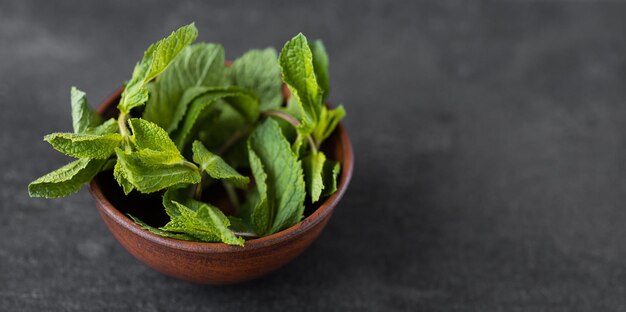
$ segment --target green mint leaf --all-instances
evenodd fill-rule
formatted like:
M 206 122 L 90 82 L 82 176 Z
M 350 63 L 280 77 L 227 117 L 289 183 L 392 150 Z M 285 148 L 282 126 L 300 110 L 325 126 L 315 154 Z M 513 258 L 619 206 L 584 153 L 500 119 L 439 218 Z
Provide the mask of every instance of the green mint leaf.
M 322 104 L 322 91 L 318 85 L 314 69 L 313 60 L 313 56 L 308 44 L 306 37 L 300 33 L 285 44 L 279 57 L 279 61 L 282 72 L 283 80 L 288 86 L 294 101 L 301 112 L 301 128 L 304 133 L 308 133 L 314 128 L 317 123 Z
M 179 153 L 174 154 L 174 153 L 160 151 L 156 151 L 149 149 L 144 149 L 133 152 L 134 154 L 140 158 L 144 164 L 152 164 L 173 165 L 183 163 L 186 161 Z M 190 166 L 196 166 L 194 165 L 189 163 Z
M 325 187 L 322 174 L 326 160 L 326 156 L 322 152 L 312 153 L 302 159 L 307 189 L 307 193 L 309 194 L 312 204 L 318 201 L 322 192 Z
M 150 46 L 144 54 L 143 58 L 134 69 L 132 77 L 122 94 L 118 108 L 123 114 L 128 114 L 132 108 L 143 105 L 148 99 L 148 91 L 144 85 L 164 71 L 167 67 L 183 49 L 193 42 L 197 36 L 197 29 L 193 23 L 186 26 L 181 27 L 166 38 Z
M 122 166 L 122 163 L 118 160 L 116 160 L 114 167 L 113 173 L 115 179 L 122 188 L 125 195 L 128 195 L 133 189 L 134 191 L 134 187 L 126 177 L 124 169 Z
M 148 72 L 145 79 L 146 82 L 154 78 L 166 69 L 167 66 L 178 56 L 181 51 L 192 43 L 196 38 L 198 34 L 197 28 L 196 28 L 194 23 L 182 27 L 175 31 L 169 36 L 156 44 Z
M 322 194 L 323 197 L 329 196 L 336 192 L 337 188 L 337 184 L 338 178 L 341 168 L 340 163 L 335 161 L 328 160 L 324 163 L 323 174 L 323 180 L 324 186 Z
M 110 119 L 101 124 L 94 127 L 91 127 L 85 130 L 84 134 L 102 135 L 109 134 L 118 133 L 119 129 L 118 124 L 116 119 L 112 118 L 110 118 Z
M 45 136 L 44 140 L 50 143 L 57 151 L 70 156 L 78 158 L 89 158 L 106 159 L 113 153 L 115 148 L 123 141 L 122 135 L 115 133 L 113 134 L 101 135 L 66 133 L 54 133 Z
M 334 109 L 329 109 L 324 106 L 322 108 L 319 121 L 312 133 L 313 137 L 319 146 L 327 137 L 331 135 L 341 120 L 346 116 L 346 112 L 342 104 Z
M 216 102 L 217 98 L 214 98 L 209 95 L 203 96 L 207 91 L 207 89 L 214 89 L 210 87 L 195 86 L 186 90 L 181 98 L 179 108 L 183 107 L 187 110 L 183 117 L 183 121 L 177 129 L 171 133 L 171 137 L 173 138 L 176 145 L 182 151 L 197 129 L 196 124 L 207 123 L 207 119 L 216 117 L 217 113 L 212 108 Z
M 178 216 L 173 219 L 161 229 L 170 232 L 185 233 L 205 242 L 223 242 L 227 244 L 244 246 L 244 239 L 235 235 L 229 228 L 230 222 L 226 216 L 217 208 L 205 203 L 193 200 L 187 200 L 185 205 L 175 201 L 172 202 L 178 210 Z
M 216 102 L 216 98 L 209 96 L 202 96 L 193 99 L 189 105 L 189 109 L 183 120 L 182 124 L 177 130 L 172 133 L 172 137 L 178 149 L 183 151 L 197 129 L 197 124 L 201 124 L 203 120 L 212 116 L 215 116 L 214 111 L 212 108 Z M 194 91 L 199 89 L 190 89 L 191 92 L 196 92 Z
M 280 107 L 283 101 L 282 84 L 280 77 L 281 73 L 276 52 L 273 48 L 269 48 L 262 50 L 250 50 L 241 57 L 234 61 L 230 72 L 233 85 L 252 90 L 260 99 L 260 107 L 261 111 Z
M 214 105 L 219 99 L 223 99 L 249 122 L 254 122 L 260 114 L 259 101 L 255 94 L 250 91 L 236 87 L 219 88 L 207 87 L 197 87 L 187 92 L 192 95 L 188 96 L 186 91 L 185 97 L 192 101 L 180 127 L 172 135 L 177 147 L 182 150 L 190 140 L 197 122 L 202 119 L 201 116 L 206 116 Z
M 118 107 L 121 113 L 129 114 L 131 109 L 142 105 L 149 99 L 149 91 L 146 87 L 146 76 L 149 69 L 152 58 L 156 45 L 157 44 L 152 44 L 144 53 L 144 57 L 135 67 L 130 81 L 126 84 L 122 93 Z
M 183 98 L 183 94 L 190 88 L 199 86 L 212 87 L 224 87 L 225 81 L 224 49 L 221 45 L 200 43 L 185 48 L 166 70 L 161 74 L 153 84 L 150 98 L 142 117 L 157 124 L 165 129 L 170 133 L 175 130 L 186 112 L 191 100 Z
M 173 233 L 157 228 L 153 227 L 149 225 L 137 218 L 129 214 L 126 214 L 143 229 L 155 234 L 165 237 L 177 239 L 181 240 L 194 241 L 198 241 L 197 239 L 192 236 L 186 234 L 178 233 Z
M 329 62 L 325 47 L 321 40 L 315 40 L 309 43 L 309 47 L 312 53 L 313 57 L 313 62 L 314 70 L 318 85 L 319 85 L 323 92 L 322 98 L 322 102 L 326 101 L 329 91 L 329 83 L 328 66 Z
M 220 98 L 224 98 L 225 102 L 242 116 L 247 122 L 251 123 L 256 122 L 260 114 L 260 105 L 259 98 L 252 92 L 246 89 L 241 88 L 237 87 L 229 87 L 222 97 L 220 94 Z
M 214 235 L 214 231 L 209 229 L 208 234 L 206 229 L 197 230 L 194 226 L 189 226 L 181 212 L 177 204 L 183 205 L 192 210 L 196 211 L 205 204 L 191 198 L 190 189 L 182 187 L 174 187 L 167 190 L 163 196 L 163 205 L 167 213 L 171 220 L 167 225 L 167 229 L 185 233 L 193 233 L 197 236 L 196 240 L 208 241 L 213 242 L 218 242 L 222 240 L 220 235 Z M 228 221 L 235 222 L 230 224 L 230 228 L 242 228 L 243 221 L 237 218 L 232 217 L 228 217 Z M 233 237 L 227 232 L 224 234 L 232 240 Z M 224 223 L 225 227 L 229 227 L 227 223 Z M 221 210 L 216 213 L 221 215 Z
M 95 127 L 102 123 L 101 117 L 90 107 L 87 101 L 86 94 L 75 87 L 71 87 L 71 99 L 72 115 L 73 127 L 74 133 L 85 133 L 88 128 Z
M 295 224 L 303 218 L 305 187 L 301 163 L 292 151 L 289 143 L 283 135 L 276 121 L 268 119 L 257 127 L 248 140 L 249 159 L 261 200 L 261 206 L 265 195 L 269 211 L 274 215 L 270 229 L 266 232 L 261 234 L 272 234 Z M 262 181 L 265 174 L 266 187 L 263 187 Z M 266 210 L 265 206 L 258 209 Z
M 107 160 L 95 159 L 79 159 L 43 176 L 29 184 L 28 188 L 30 197 L 37 197 L 54 198 L 67 196 L 78 191 L 84 183 L 91 181 L 100 170 Z
M 149 96 L 149 91 L 141 84 L 137 83 L 137 84 L 126 87 L 129 89 L 125 89 L 125 93 L 123 93 L 122 98 L 123 102 L 119 102 L 124 104 L 117 107 L 122 113 L 129 114 L 131 109 L 138 107 L 144 104 L 148 100 Z
M 180 187 L 174 186 L 176 187 L 169 188 L 164 194 L 162 198 L 162 203 L 168 216 L 173 220 L 178 218 L 181 216 L 180 212 L 174 202 L 186 204 L 186 201 L 191 200 L 191 195 L 189 192 L 188 188 Z
M 181 156 L 179 161 L 173 162 L 169 154 L 162 152 L 147 150 L 141 150 L 136 152 L 126 151 L 116 148 L 116 153 L 118 160 L 120 173 L 118 182 L 124 186 L 120 181 L 124 182 L 124 179 L 130 183 L 134 188 L 143 193 L 151 193 L 179 184 L 195 184 L 200 182 L 200 175 L 196 167 L 189 164 Z M 162 162 L 165 158 L 169 161 L 166 163 Z
M 156 124 L 146 120 L 138 118 L 130 118 L 128 123 L 132 132 L 131 141 L 138 150 L 147 149 L 158 151 L 173 155 L 182 158 L 178 149 L 165 130 Z
M 199 183 L 200 177 L 198 170 L 184 159 L 175 145 L 165 130 L 154 123 L 138 118 L 133 118 L 128 121 L 132 132 L 131 141 L 137 151 L 125 151 L 117 150 L 118 162 L 116 180 L 128 193 L 134 188 L 143 193 L 151 193 L 177 184 L 194 183 Z
M 267 174 L 263 167 L 263 163 L 254 151 L 250 150 L 249 153 L 249 160 L 252 172 L 257 186 L 251 191 L 256 193 L 255 197 L 253 193 L 248 196 L 248 202 L 244 206 L 249 205 L 241 210 L 248 211 L 245 219 L 249 219 L 256 233 L 263 234 L 270 233 L 275 215 L 275 208 L 268 203 Z
M 192 146 L 193 156 L 193 161 L 197 163 L 203 171 L 204 171 L 211 177 L 215 179 L 222 179 L 231 183 L 235 186 L 244 189 L 246 188 L 249 182 L 249 178 L 240 174 L 220 157 L 212 153 L 204 147 L 201 142 L 196 140 L 194 141 Z

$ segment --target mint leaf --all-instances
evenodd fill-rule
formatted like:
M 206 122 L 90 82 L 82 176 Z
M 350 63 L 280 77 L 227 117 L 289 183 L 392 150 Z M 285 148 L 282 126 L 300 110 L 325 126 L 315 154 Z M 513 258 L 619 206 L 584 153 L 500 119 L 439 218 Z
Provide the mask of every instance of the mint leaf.
M 149 69 L 156 46 L 156 44 L 152 44 L 144 53 L 143 59 L 138 63 L 136 65 L 133 71 L 131 79 L 125 86 L 118 105 L 118 108 L 122 114 L 128 114 L 132 108 L 143 105 L 149 99 L 149 90 L 144 86 L 148 81 L 146 80 L 146 76 Z
M 197 28 L 196 28 L 194 23 L 182 27 L 175 31 L 169 36 L 156 44 L 148 72 L 147 72 L 145 80 L 146 82 L 154 78 L 166 69 L 167 66 L 178 56 L 180 52 L 194 41 L 198 34 Z
M 270 214 L 274 216 L 269 230 L 263 234 L 268 235 L 294 225 L 302 219 L 304 207 L 305 187 L 301 163 L 292 151 L 289 143 L 283 135 L 276 121 L 268 119 L 257 127 L 248 140 L 249 159 L 262 203 L 265 195 L 268 207 L 258 207 L 262 210 L 269 210 Z M 262 188 L 262 179 L 265 174 L 266 190 Z
M 186 201 L 185 205 L 175 201 L 172 202 L 179 212 L 172 218 L 172 220 L 160 229 L 170 232 L 182 233 L 190 235 L 200 240 L 208 242 L 223 242 L 227 244 L 243 246 L 244 242 L 243 238 L 236 236 L 229 228 L 230 222 L 226 216 L 218 209 L 208 204 L 190 199 Z
M 179 184 L 195 184 L 200 182 L 200 175 L 197 169 L 189 165 L 182 157 L 177 161 L 167 158 L 168 162 L 163 162 L 163 157 L 171 156 L 171 154 L 161 153 L 149 150 L 141 150 L 136 152 L 126 151 L 116 148 L 116 153 L 119 165 L 118 182 L 123 186 L 124 180 L 128 181 L 134 188 L 143 193 L 151 193 Z
M 180 217 L 180 213 L 177 207 L 173 202 L 177 202 L 181 203 L 186 204 L 186 201 L 191 200 L 191 194 L 188 188 L 174 186 L 176 187 L 169 188 L 164 194 L 162 198 L 162 203 L 164 207 L 166 212 L 171 219 L 175 219 Z
M 309 43 L 309 47 L 312 53 L 313 57 L 313 62 L 314 70 L 318 85 L 322 89 L 323 93 L 322 98 L 322 102 L 326 101 L 329 91 L 329 86 L 328 65 L 329 63 L 327 54 L 323 42 L 320 40 L 315 40 Z
M 167 152 L 151 150 L 152 149 L 143 149 L 132 152 L 141 159 L 142 163 L 147 164 L 153 164 L 172 165 L 184 163 L 186 162 L 185 160 L 179 153 L 175 154 Z M 187 165 L 195 167 L 195 165 L 187 162 L 186 164 Z
M 255 180 L 256 185 L 252 192 L 256 192 L 256 197 L 251 194 L 248 197 L 248 202 L 244 206 L 248 205 L 248 207 L 243 207 L 243 210 L 248 210 L 249 216 L 244 215 L 245 219 L 248 219 L 252 225 L 256 233 L 262 234 L 271 233 L 272 227 L 276 212 L 274 207 L 269 205 L 268 201 L 267 174 L 263 168 L 263 164 L 258 155 L 251 150 L 249 152 L 249 161 Z
M 173 233 L 156 228 L 149 225 L 137 218 L 127 213 L 128 217 L 129 217 L 143 229 L 155 234 L 165 237 L 183 240 L 192 241 L 198 241 L 197 239 L 192 236 L 185 234 L 177 233 Z
M 256 122 L 260 114 L 260 105 L 259 98 L 252 92 L 246 89 L 241 88 L 237 87 L 229 87 L 224 95 L 220 95 L 220 98 L 224 98 L 225 102 L 236 111 L 249 123 Z
M 45 136 L 44 140 L 48 142 L 58 151 L 67 155 L 78 158 L 88 158 L 107 159 L 113 152 L 115 147 L 119 146 L 123 139 L 121 135 L 116 133 L 113 134 L 101 135 L 66 133 L 54 133 Z
M 166 70 L 157 78 L 152 87 L 151 96 L 142 117 L 164 128 L 169 133 L 176 129 L 186 112 L 191 100 L 183 98 L 183 94 L 192 87 L 202 86 L 209 87 L 216 87 L 223 86 L 225 82 L 224 50 L 221 45 L 199 43 L 185 48 Z
M 141 81 L 137 81 L 135 82 L 131 81 L 134 85 L 126 85 L 125 89 L 119 104 L 118 107 L 121 113 L 129 114 L 131 109 L 141 106 L 148 100 L 149 96 L 149 91 L 142 85 L 145 84 Z
M 101 117 L 95 113 L 89 105 L 87 101 L 86 94 L 75 87 L 71 87 L 71 99 L 72 115 L 73 127 L 74 133 L 85 133 L 88 128 L 95 127 L 102 123 Z
M 118 160 L 116 160 L 113 173 L 115 179 L 122 188 L 125 195 L 128 195 L 131 191 L 135 189 L 134 187 L 127 178 L 123 166 L 122 168 L 122 164 L 123 163 Z
M 118 124 L 116 119 L 111 118 L 103 123 L 96 126 L 87 128 L 84 133 L 86 134 L 101 135 L 117 133 L 119 129 Z
M 312 153 L 304 158 L 302 161 L 304 170 L 306 184 L 307 188 L 307 192 L 311 198 L 311 202 L 314 203 L 318 201 L 324 187 L 323 177 L 322 174 L 326 160 L 325 155 L 321 151 L 316 153 Z
M 256 120 L 260 114 L 258 98 L 250 91 L 236 87 L 219 88 L 205 87 L 196 87 L 188 92 L 196 96 L 185 96 L 194 101 L 189 106 L 189 110 L 185 116 L 181 126 L 172 135 L 177 147 L 182 150 L 187 144 L 196 124 L 202 115 L 206 115 L 208 110 L 210 110 L 219 99 L 225 99 L 229 105 L 245 118 L 247 121 L 252 122 Z
M 128 122 L 132 132 L 131 140 L 137 149 L 149 149 L 154 151 L 158 151 L 173 155 L 174 157 L 178 159 L 182 158 L 178 149 L 165 130 L 154 123 L 138 118 L 131 118 Z
M 322 172 L 323 178 L 323 182 L 324 186 L 322 194 L 323 197 L 329 196 L 336 192 L 337 188 L 337 184 L 338 178 L 341 168 L 340 163 L 335 161 L 328 160 L 324 163 L 323 174 Z
M 118 160 L 114 170 L 114 176 L 126 194 L 135 189 L 143 193 L 150 193 L 164 189 L 177 184 L 194 184 L 200 182 L 200 175 L 197 167 L 184 159 L 164 129 L 153 123 L 139 118 L 131 118 L 128 123 L 133 133 L 131 140 L 136 150 L 122 150 L 118 148 L 115 150 Z
M 171 136 L 179 150 L 184 150 L 185 147 L 193 134 L 195 135 L 196 125 L 200 123 L 206 123 L 206 119 L 217 115 L 215 111 L 211 109 L 215 104 L 217 99 L 210 96 L 203 96 L 209 89 L 213 90 L 215 88 L 209 87 L 196 86 L 186 90 L 181 98 L 179 107 L 189 108 L 184 116 L 183 122 L 178 129 L 172 132 Z
M 280 107 L 283 101 L 283 97 L 281 88 L 282 82 L 280 78 L 280 69 L 276 52 L 273 48 L 269 48 L 262 50 L 250 50 L 234 62 L 231 68 L 231 75 L 232 83 L 237 86 L 252 90 L 260 99 L 260 107 L 261 111 Z
M 346 113 L 344 107 L 341 105 L 334 109 L 328 109 L 326 106 L 322 107 L 319 121 L 312 133 L 313 137 L 319 146 L 327 138 L 331 135 L 341 120 L 345 117 Z
M 318 85 L 315 74 L 313 62 L 313 56 L 308 44 L 306 37 L 300 33 L 285 44 L 279 57 L 280 66 L 282 71 L 283 80 L 287 85 L 292 94 L 293 100 L 299 108 L 301 112 L 301 132 L 308 133 L 316 126 L 321 109 L 322 91 Z
M 202 143 L 197 140 L 193 142 L 192 148 L 193 154 L 193 159 L 200 167 L 204 171 L 211 177 L 215 179 L 222 179 L 231 183 L 235 186 L 244 189 L 246 188 L 249 182 L 249 178 L 241 175 L 220 157 L 212 153 L 205 148 Z
M 136 65 L 131 79 L 122 94 L 118 107 L 121 113 L 128 114 L 132 108 L 143 105 L 148 100 L 148 91 L 144 85 L 161 73 L 174 59 L 181 51 L 195 40 L 197 36 L 197 29 L 193 23 L 186 26 L 181 27 L 166 38 L 150 46 L 144 54 L 143 59 Z
M 92 180 L 107 160 L 95 159 L 79 159 L 43 176 L 29 184 L 28 188 L 30 197 L 37 197 L 54 198 L 67 196 L 78 191 L 83 184 Z

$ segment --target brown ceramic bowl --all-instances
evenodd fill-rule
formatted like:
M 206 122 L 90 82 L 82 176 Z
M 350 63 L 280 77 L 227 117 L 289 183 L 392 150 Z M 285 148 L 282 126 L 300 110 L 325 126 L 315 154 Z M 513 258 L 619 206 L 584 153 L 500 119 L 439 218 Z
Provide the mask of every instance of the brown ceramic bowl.
M 139 211 L 162 211 L 160 199 L 130 198 L 124 197 L 108 172 L 97 177 L 90 183 L 90 192 L 96 202 L 100 215 L 111 232 L 124 248 L 139 260 L 161 273 L 177 278 L 193 282 L 215 284 L 229 284 L 242 282 L 262 276 L 283 266 L 300 254 L 317 238 L 329 220 L 335 207 L 345 192 L 351 178 L 353 167 L 353 156 L 351 143 L 344 127 L 340 124 L 333 134 L 325 142 L 323 148 L 329 158 L 341 161 L 342 169 L 337 191 L 317 207 L 308 207 L 309 215 L 301 222 L 287 229 L 269 236 L 245 241 L 245 247 L 234 246 L 218 243 L 191 242 L 162 237 L 144 230 L 125 215 L 131 210 L 135 213 Z M 116 106 L 122 90 L 120 89 L 101 104 L 98 111 L 102 116 L 113 117 L 117 114 Z M 150 215 L 140 217 L 150 219 Z

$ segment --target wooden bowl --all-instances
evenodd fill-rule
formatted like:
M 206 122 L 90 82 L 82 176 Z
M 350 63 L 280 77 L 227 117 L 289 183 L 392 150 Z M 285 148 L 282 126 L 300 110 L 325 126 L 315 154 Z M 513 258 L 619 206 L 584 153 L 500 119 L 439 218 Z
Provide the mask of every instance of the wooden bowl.
M 328 222 L 334 209 L 347 189 L 353 170 L 353 154 L 350 140 L 344 127 L 340 124 L 324 144 L 324 149 L 330 159 L 335 159 L 341 162 L 342 168 L 337 191 L 316 207 L 308 207 L 312 212 L 301 222 L 287 229 L 269 236 L 245 241 L 245 247 L 234 246 L 218 243 L 191 242 L 162 237 L 144 230 L 125 215 L 128 209 L 118 209 L 131 203 L 134 208 L 143 211 L 163 211 L 159 198 L 149 199 L 135 199 L 124 197 L 119 188 L 113 181 L 109 172 L 100 175 L 91 182 L 89 188 L 101 216 L 110 231 L 123 247 L 141 262 L 164 274 L 187 281 L 212 284 L 233 284 L 253 279 L 267 274 L 283 266 L 300 254 L 317 238 Z M 114 117 L 117 113 L 116 107 L 122 90 L 120 89 L 103 102 L 97 112 L 106 117 Z

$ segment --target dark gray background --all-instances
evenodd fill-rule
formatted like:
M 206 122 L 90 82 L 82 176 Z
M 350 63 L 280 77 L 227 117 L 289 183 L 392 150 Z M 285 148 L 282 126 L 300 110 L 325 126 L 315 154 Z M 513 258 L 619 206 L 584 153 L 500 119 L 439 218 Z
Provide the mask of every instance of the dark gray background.
M 626 23 L 626 4 L 610 1 L 388 1 L 263 1 L 216 1 L 212 3 L 168 1 L 0 1 L 1 190 L 0 197 L 0 311 L 85 310 L 181 311 L 210 310 L 273 311 L 287 309 L 319 311 L 405 310 L 450 311 L 624 311 L 626 307 Z M 344 103 L 349 113 L 346 122 L 355 147 L 356 165 L 351 186 L 324 233 L 314 245 L 293 263 L 266 278 L 243 285 L 224 287 L 201 286 L 170 279 L 142 265 L 122 249 L 105 228 L 86 190 L 61 200 L 28 199 L 26 183 L 68 161 L 41 140 L 45 133 L 70 130 L 69 89 L 72 84 L 86 91 L 94 107 L 131 75 L 131 69 L 149 43 L 194 20 L 200 31 L 200 40 L 223 43 L 231 60 L 250 48 L 281 45 L 298 32 L 325 40 L 331 61 L 332 102 Z

